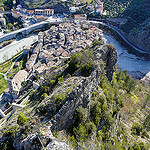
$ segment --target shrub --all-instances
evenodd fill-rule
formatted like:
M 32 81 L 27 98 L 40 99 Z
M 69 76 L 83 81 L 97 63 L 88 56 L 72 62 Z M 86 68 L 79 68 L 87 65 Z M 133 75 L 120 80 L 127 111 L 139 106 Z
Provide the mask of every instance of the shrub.
M 48 93 L 49 91 L 49 87 L 47 86 L 42 86 L 42 93 Z
M 44 100 L 46 96 L 47 97 L 48 96 L 47 93 L 43 93 L 40 98 L 40 100 Z
M 143 142 L 138 142 L 140 143 L 136 143 L 132 146 L 133 147 L 128 149 L 130 150 L 147 150 L 147 149 Z
M 82 57 L 81 53 L 76 53 L 70 57 L 69 68 L 71 71 L 74 71 L 78 69 L 79 67 L 79 63 L 81 59 L 81 55 Z
M 101 103 L 100 103 L 96 101 L 95 101 L 91 104 L 90 111 L 90 116 L 93 122 L 97 125 L 99 124 L 101 117 L 99 114 L 101 113 L 101 105 L 102 107 Z
M 94 40 L 92 44 L 93 49 L 95 46 L 102 45 L 103 43 L 102 42 L 98 40 Z
M 50 87 L 53 87 L 55 83 L 55 80 L 51 80 L 49 84 L 50 84 Z
M 25 85 L 26 87 L 28 83 L 27 82 L 27 81 L 23 81 L 21 84 L 21 86 L 25 87 Z
M 134 124 L 133 125 L 131 129 L 132 130 L 131 134 L 137 135 L 141 135 L 140 134 L 143 128 L 142 126 L 136 123 Z
M 22 134 L 27 134 L 30 129 L 30 125 L 27 121 L 26 124 L 25 122 L 23 126 L 22 126 L 20 130 Z
M 82 123 L 84 123 L 87 119 L 87 109 L 83 108 L 81 107 L 83 106 L 79 106 L 76 110 L 75 116 L 76 120 L 76 122 L 77 124 Z
M 24 116 L 22 113 L 20 113 L 17 120 L 17 124 L 20 126 L 22 126 L 26 123 L 27 123 L 29 118 Z
M 64 80 L 63 76 L 58 78 L 58 83 L 61 84 L 65 81 Z
M 91 58 L 89 62 L 84 64 L 84 65 L 81 66 L 81 75 L 84 76 L 89 76 L 90 73 L 93 66 L 92 60 Z
M 141 137 L 145 138 L 144 137 L 150 138 L 149 137 L 149 136 L 146 130 L 143 129 L 141 135 Z
M 86 123 L 85 126 L 85 127 L 87 131 L 87 135 L 91 135 L 91 134 L 95 133 L 96 129 L 96 127 L 94 123 L 90 121 Z
M 144 121 L 144 124 L 143 124 L 145 128 L 147 128 L 149 131 L 150 127 L 150 114 L 148 115 L 147 115 Z
M 57 97 L 56 95 L 54 100 L 55 104 L 56 104 L 60 105 L 62 101 L 65 97 L 66 96 L 62 94 L 58 94 Z
M 17 131 L 19 127 L 18 125 L 14 125 L 14 126 L 8 128 L 5 132 L 5 136 L 12 138 L 14 138 Z

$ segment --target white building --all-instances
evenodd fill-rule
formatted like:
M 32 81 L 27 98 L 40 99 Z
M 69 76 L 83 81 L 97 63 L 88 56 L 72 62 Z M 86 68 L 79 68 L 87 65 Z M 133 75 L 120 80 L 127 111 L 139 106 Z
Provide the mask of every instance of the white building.
M 49 15 L 54 15 L 54 9 L 35 9 L 35 14 L 40 15 L 46 15 L 51 16 Z

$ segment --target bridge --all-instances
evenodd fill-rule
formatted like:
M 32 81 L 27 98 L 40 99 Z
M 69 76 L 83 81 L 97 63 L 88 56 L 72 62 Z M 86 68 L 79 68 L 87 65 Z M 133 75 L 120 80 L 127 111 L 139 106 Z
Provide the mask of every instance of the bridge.
M 31 31 L 41 28 L 46 24 L 50 23 L 51 24 L 59 24 L 63 22 L 64 21 L 58 18 L 56 19 L 48 19 L 50 20 L 43 21 L 39 23 L 34 24 L 28 27 L 27 27 L 14 31 L 11 32 L 3 35 L 1 36 L 0 37 L 0 43 L 7 40 L 11 39 L 16 38 L 17 33 L 18 34 L 22 34 L 23 36 L 28 35 Z

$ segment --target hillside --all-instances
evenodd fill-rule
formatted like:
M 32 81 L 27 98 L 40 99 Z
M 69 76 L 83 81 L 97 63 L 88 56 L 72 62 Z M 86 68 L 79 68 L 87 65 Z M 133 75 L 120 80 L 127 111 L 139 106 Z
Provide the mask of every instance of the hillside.
M 134 29 L 132 28 L 139 25 L 139 24 L 144 22 L 149 16 L 150 18 L 150 5 L 149 0 L 117 0 L 103 0 L 104 2 L 104 9 L 105 9 L 110 12 L 110 16 L 113 17 L 117 17 L 119 16 L 127 18 L 129 22 L 128 21 L 127 25 L 123 26 L 122 29 L 126 30 L 124 31 L 128 31 L 132 29 Z
M 109 0 L 103 0 L 104 2 L 104 9 L 105 9 L 109 12 L 109 16 L 112 17 L 120 17 L 127 18 L 128 20 L 121 28 L 127 36 L 132 43 L 133 41 L 133 43 L 146 51 L 150 51 L 150 47 L 149 42 L 150 36 L 149 31 L 150 33 L 149 27 L 150 9 L 150 5 L 149 0 Z
M 24 108 L 16 110 L 9 119 L 1 125 L 0 134 L 0 149 L 16 150 L 42 149 L 46 149 L 50 150 L 55 149 L 93 149 L 118 150 L 122 149 L 135 150 L 146 150 L 150 149 L 150 114 L 150 90 L 150 86 L 139 81 L 134 80 L 128 75 L 127 71 L 117 70 L 116 62 L 118 57 L 116 50 L 113 45 L 105 44 L 102 34 L 100 40 L 94 40 L 92 44 L 87 46 L 82 50 L 76 53 L 57 66 L 49 67 L 46 74 L 39 75 L 34 78 L 34 82 L 39 82 L 42 84 L 37 88 L 32 90 L 28 100 L 25 104 Z M 55 35 L 51 35 L 52 30 L 56 29 L 57 32 L 58 27 L 52 26 L 50 30 L 46 31 L 47 34 L 44 42 L 46 43 L 50 40 L 46 37 L 56 36 L 59 42 L 59 38 L 63 43 L 63 38 L 57 34 Z M 44 51 L 49 51 L 50 43 L 43 46 Z M 67 36 L 68 40 L 74 31 L 70 32 L 69 27 L 65 32 L 69 31 L 70 35 Z M 56 63 L 56 52 L 55 55 L 55 59 L 49 64 Z M 74 30 L 79 30 L 79 26 L 75 25 Z M 70 44 L 69 42 L 65 42 L 66 46 Z M 83 34 L 86 29 L 82 29 Z M 1 119 L 2 122 L 5 119 Z M 61 29 L 62 25 L 59 26 Z

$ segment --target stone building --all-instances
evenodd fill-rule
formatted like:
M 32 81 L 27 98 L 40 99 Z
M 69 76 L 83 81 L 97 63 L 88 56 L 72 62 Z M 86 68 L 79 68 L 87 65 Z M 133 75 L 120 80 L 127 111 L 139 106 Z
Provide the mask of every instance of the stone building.
M 23 54 L 26 55 L 30 52 L 30 46 L 23 46 Z
M 22 86 L 21 85 L 22 82 L 27 80 L 28 74 L 29 73 L 24 70 L 20 70 L 13 78 L 9 77 L 7 80 L 9 91 L 13 97 L 13 98 L 17 98 L 19 94 L 20 90 Z

